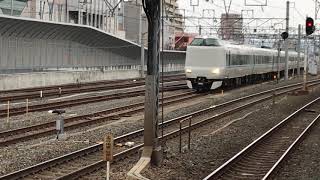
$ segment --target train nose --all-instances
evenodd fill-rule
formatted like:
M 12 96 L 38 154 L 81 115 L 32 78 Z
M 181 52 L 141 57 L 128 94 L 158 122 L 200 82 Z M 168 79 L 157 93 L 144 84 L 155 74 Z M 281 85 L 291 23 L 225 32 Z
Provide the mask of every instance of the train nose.
M 197 77 L 196 80 L 198 82 L 205 82 L 207 78 L 205 77 Z
M 197 85 L 203 85 L 207 83 L 208 81 L 206 77 L 197 77 L 196 80 Z

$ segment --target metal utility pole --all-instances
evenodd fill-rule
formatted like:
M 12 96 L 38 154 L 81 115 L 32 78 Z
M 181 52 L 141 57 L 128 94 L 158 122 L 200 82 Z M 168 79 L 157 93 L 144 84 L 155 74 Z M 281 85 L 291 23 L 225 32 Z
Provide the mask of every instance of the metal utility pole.
M 309 52 L 309 44 L 308 39 L 306 36 L 306 40 L 305 42 L 307 43 L 307 47 L 305 51 L 304 66 L 303 82 L 303 90 L 306 91 L 307 91 L 307 85 L 306 87 L 307 77 L 308 62 Z
M 158 123 L 159 93 L 159 71 L 160 49 L 160 13 L 161 11 L 160 0 L 142 0 L 144 10 L 148 20 L 148 42 L 147 65 L 147 74 L 145 80 L 146 92 L 145 97 L 144 136 L 144 148 L 147 149 L 152 148 L 152 152 L 151 163 L 155 165 L 159 165 L 161 161 L 162 157 L 162 151 L 158 141 Z
M 288 48 L 289 42 L 287 38 L 285 41 L 285 75 L 284 79 L 287 80 L 288 80 L 288 62 L 289 58 L 288 53 Z M 290 3 L 288 0 L 286 3 L 286 32 L 289 33 L 289 9 Z
M 299 24 L 298 27 L 298 48 L 297 49 L 298 53 L 297 68 L 297 74 L 299 77 L 300 73 L 300 57 L 301 43 L 301 24 Z
M 81 9 L 81 4 L 80 0 L 78 0 L 78 24 L 81 24 L 81 14 L 80 7 Z
M 69 23 L 69 15 L 68 10 L 69 12 L 68 5 L 68 0 L 65 1 L 66 9 L 66 18 L 65 16 L 66 23 Z
M 89 11 L 88 2 L 86 2 L 86 23 L 84 24 L 89 25 Z
M 11 0 L 11 13 L 10 13 L 12 17 L 13 15 L 13 0 Z
M 102 30 L 105 30 L 106 32 L 105 25 L 105 20 L 106 22 L 105 15 L 105 3 L 102 3 Z M 107 18 L 107 13 L 106 16 Z
M 141 70 L 140 75 L 143 79 L 144 75 L 144 50 L 143 35 L 144 31 L 143 33 L 143 8 L 141 5 L 140 12 L 139 28 L 139 41 L 141 48 Z
M 93 1 L 91 1 L 90 8 L 90 26 L 91 26 L 95 25 L 93 23 Z
M 317 19 L 317 15 L 319 10 L 318 1 L 319 0 L 315 0 L 315 21 Z
M 94 2 L 94 25 L 93 25 L 96 29 L 97 25 L 97 0 L 92 1 Z
M 280 77 L 280 66 L 279 68 L 280 64 L 280 51 L 281 41 L 279 38 L 278 43 L 278 47 L 277 62 L 277 83 L 279 81 Z

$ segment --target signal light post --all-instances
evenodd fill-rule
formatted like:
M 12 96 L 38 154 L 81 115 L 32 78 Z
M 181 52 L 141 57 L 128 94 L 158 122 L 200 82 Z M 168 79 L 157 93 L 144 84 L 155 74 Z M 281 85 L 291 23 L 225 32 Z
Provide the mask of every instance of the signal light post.
M 306 20 L 306 34 L 307 36 L 312 34 L 315 30 L 314 21 L 311 17 L 307 17 Z
M 308 64 L 309 54 L 309 50 L 308 37 L 306 39 L 307 44 L 306 57 L 308 58 L 305 58 L 304 67 L 304 76 L 303 80 L 304 78 L 303 87 L 303 91 L 307 91 L 306 80 L 307 82 L 307 74 Z M 315 30 L 314 22 L 313 18 L 309 17 L 307 17 L 306 20 L 306 26 L 305 28 L 306 32 L 306 36 L 307 36 L 311 35 Z M 315 52 L 313 52 L 313 56 L 315 56 Z

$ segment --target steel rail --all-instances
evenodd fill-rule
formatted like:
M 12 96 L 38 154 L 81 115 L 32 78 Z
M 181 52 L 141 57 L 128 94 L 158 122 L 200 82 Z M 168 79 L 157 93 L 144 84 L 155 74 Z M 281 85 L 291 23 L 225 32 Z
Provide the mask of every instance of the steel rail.
M 272 95 L 241 106 L 219 114 L 212 117 L 196 123 L 192 124 L 191 128 L 197 128 L 209 123 L 213 120 L 216 120 L 224 117 L 233 112 L 236 112 L 243 109 L 264 101 L 272 98 Z M 89 154 L 85 152 L 96 148 L 97 151 L 102 149 L 102 144 L 91 146 L 88 148 L 83 149 L 83 151 L 80 150 L 76 152 L 63 156 L 47 161 L 46 166 L 52 166 L 56 165 L 58 160 L 61 161 L 67 161 L 62 159 L 68 157 L 72 159 L 74 158 L 71 156 L 81 156 L 78 154 Z M 37 165 L 31 167 L 2 176 L 0 179 L 3 178 L 14 179 L 23 177 L 31 173 L 28 172 L 36 173 L 42 169 L 41 164 L 40 163 L 38 168 Z M 222 104 L 202 110 L 183 116 L 167 121 L 159 126 L 167 126 L 180 121 L 180 120 L 186 118 L 184 117 L 192 115 L 196 116 L 213 109 L 223 107 L 228 103 L 222 103 Z M 122 141 L 120 140 L 130 139 L 130 137 L 135 137 L 143 135 L 143 129 L 138 130 L 115 138 L 115 143 Z M 276 94 L 278 96 L 301 88 L 295 88 Z M 179 133 L 179 129 L 168 134 L 172 136 L 177 136 Z M 104 163 L 100 161 L 94 164 L 97 168 Z M 189 132 L 187 127 L 182 128 L 183 133 Z M 312 81 L 314 84 L 308 86 L 318 85 L 317 81 Z M 261 93 L 274 92 L 274 90 L 268 90 Z M 90 169 L 93 171 L 89 166 L 85 169 Z M 77 174 L 81 175 L 80 170 Z M 281 90 L 281 87 L 275 89 Z M 170 137 L 166 135 L 163 138 Z M 246 99 L 245 97 L 238 99 Z M 234 103 L 234 99 L 230 103 Z M 248 99 L 251 95 L 247 96 Z M 288 87 L 294 87 L 292 85 Z M 139 147 L 143 147 L 140 144 Z M 130 149 L 126 151 L 131 151 Z
M 119 89 L 133 87 L 137 86 L 141 86 L 145 84 L 145 82 L 141 80 L 142 81 L 137 81 L 125 83 L 121 83 L 104 84 L 92 86 L 87 86 L 81 87 L 81 85 L 78 86 L 80 87 L 75 87 L 68 89 L 62 89 L 61 94 L 61 95 L 65 95 L 77 93 L 92 92 L 94 91 L 107 90 Z M 39 91 L 37 92 L 32 92 L 19 94 L 13 95 L 2 96 L 0 97 L 0 101 L 4 102 L 5 101 L 12 101 L 28 99 L 35 99 L 40 98 L 40 96 Z M 43 97 L 59 96 L 60 94 L 59 89 L 53 90 L 44 91 L 40 89 L 42 92 Z M 174 81 L 183 80 L 183 78 L 175 77 L 171 77 L 173 78 L 168 78 L 165 80 L 170 81 Z
M 88 82 L 76 83 L 72 83 L 57 85 L 53 85 L 37 87 L 24 88 L 7 90 L 0 90 L 0 93 L 17 93 L 21 92 L 23 93 L 28 92 L 32 92 L 36 91 L 37 92 L 41 90 L 56 90 L 60 88 L 78 88 L 80 84 L 81 87 L 85 86 L 89 86 L 100 85 L 100 84 L 104 85 L 107 83 L 116 83 L 131 82 L 144 81 L 144 78 L 137 77 L 137 78 L 122 79 L 116 80 L 105 80 Z M 183 74 L 174 74 L 172 75 L 165 75 L 164 78 L 168 79 L 173 78 L 177 78 L 181 77 L 182 78 L 186 76 Z
M 140 112 L 144 110 L 144 102 L 140 102 L 124 106 L 110 109 L 85 115 L 73 117 L 65 119 L 65 130 L 71 130 L 76 128 L 94 124 L 115 119 L 118 119 L 118 117 L 130 115 Z M 5 139 L 0 142 L 0 146 L 5 146 L 19 142 L 37 138 L 49 135 L 54 135 L 56 132 L 55 126 L 55 122 L 47 122 L 49 123 L 44 123 L 27 127 L 6 131 L 0 133 L 0 138 Z M 189 99 L 198 97 L 203 95 L 201 94 L 193 94 L 191 91 L 186 93 L 182 93 L 175 95 L 165 97 L 166 100 L 164 105 L 180 102 Z
M 263 180 L 265 180 L 269 178 L 272 174 L 273 173 L 274 173 L 276 168 L 283 162 L 286 157 L 288 157 L 289 153 L 290 153 L 294 150 L 292 149 L 297 146 L 308 133 L 310 133 L 311 129 L 313 128 L 320 118 L 320 113 L 308 126 L 299 136 L 290 146 L 285 152 L 274 165 L 263 178 Z
M 191 130 L 193 130 L 202 127 L 207 124 L 213 121 L 214 120 L 220 119 L 234 113 L 246 108 L 246 107 L 250 107 L 260 102 L 262 102 L 272 98 L 272 96 L 267 96 L 267 97 L 256 100 L 240 106 L 224 112 L 211 117 L 195 123 L 190 126 Z M 97 162 L 80 169 L 58 178 L 58 179 L 62 180 L 73 179 L 77 179 L 87 174 L 89 174 L 95 171 L 104 167 L 105 163 L 103 160 Z M 178 129 L 166 134 L 166 135 L 160 138 L 160 141 L 163 142 L 176 137 L 180 135 L 180 130 Z M 188 132 L 189 131 L 189 127 L 183 127 L 181 130 L 183 134 Z M 136 151 L 143 146 L 143 144 L 139 144 L 137 149 L 132 149 L 132 151 Z M 289 90 L 289 91 L 282 92 L 277 94 L 277 95 L 281 95 L 293 90 Z M 128 155 L 123 155 L 120 153 L 116 155 L 123 157 L 121 158 L 123 158 L 127 156 Z M 184 117 L 179 119 L 180 120 L 186 118 Z M 178 118 L 177 120 L 176 118 L 176 123 L 178 120 Z
M 140 96 L 145 94 L 145 90 L 137 90 L 135 91 L 126 92 L 120 93 L 115 93 L 108 95 L 104 95 L 89 97 L 80 98 L 56 102 L 46 103 L 37 104 L 28 106 L 28 112 L 35 112 L 40 111 L 51 110 L 57 108 L 62 108 L 76 106 L 86 104 L 99 102 L 109 100 L 119 99 L 124 98 Z M 14 116 L 27 113 L 26 112 L 26 107 L 18 107 L 14 108 L 10 108 L 10 116 Z M 181 89 L 187 89 L 187 85 L 186 87 L 184 82 L 183 84 L 180 84 L 172 86 L 167 86 L 165 87 L 165 91 L 171 91 Z M 7 109 L 0 109 L 0 118 L 7 117 Z
M 278 130 L 291 120 L 293 118 L 300 114 L 308 107 L 309 107 L 315 103 L 320 100 L 320 97 L 318 97 L 297 110 L 293 113 L 288 116 L 280 122 L 266 132 L 251 143 L 235 155 L 222 165 L 203 179 L 204 180 L 218 179 L 221 175 L 222 176 L 232 164 L 238 162 L 242 157 L 243 156 L 252 151 L 257 146 L 263 142 L 267 137 L 269 137 Z M 305 135 L 305 133 L 309 131 L 309 130 L 319 118 L 320 115 L 318 115 L 299 136 L 289 147 L 282 155 L 272 167 L 264 176 L 263 179 L 267 179 L 274 170 L 280 163 L 289 152 L 292 148 L 295 144 L 296 145 L 299 140 L 301 140 L 301 137 Z

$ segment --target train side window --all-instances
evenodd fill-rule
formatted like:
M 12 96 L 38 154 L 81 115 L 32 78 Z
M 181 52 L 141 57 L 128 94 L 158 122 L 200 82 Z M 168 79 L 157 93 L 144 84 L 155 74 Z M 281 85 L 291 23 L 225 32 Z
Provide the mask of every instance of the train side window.
M 209 38 L 208 39 L 204 39 L 204 42 L 205 46 L 220 46 L 220 44 L 218 40 L 217 39 Z
M 227 54 L 227 59 L 226 57 L 227 60 L 226 65 L 229 66 L 230 66 L 230 62 L 231 58 L 230 50 Z
M 239 58 L 237 54 L 232 54 L 231 59 L 231 65 L 237 65 L 237 62 Z

